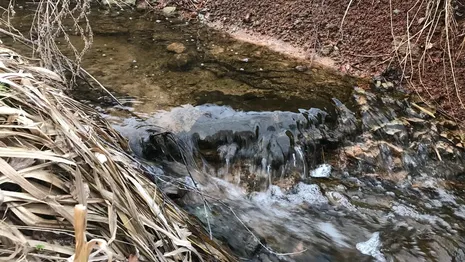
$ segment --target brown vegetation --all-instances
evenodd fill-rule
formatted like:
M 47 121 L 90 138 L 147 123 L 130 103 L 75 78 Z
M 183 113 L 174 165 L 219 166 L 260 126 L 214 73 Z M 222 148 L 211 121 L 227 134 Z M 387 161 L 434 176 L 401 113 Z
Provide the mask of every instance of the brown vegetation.
M 133 254 L 140 254 L 139 261 L 176 261 L 215 260 L 228 261 L 229 257 L 201 231 L 194 226 L 196 222 L 167 198 L 148 177 L 151 176 L 139 162 L 131 157 L 127 143 L 117 132 L 92 109 L 66 96 L 63 92 L 66 84 L 59 75 L 44 68 L 36 67 L 13 51 L 0 46 L 0 207 L 2 211 L 2 220 L 0 224 L 0 260 L 11 261 L 19 259 L 47 261 L 67 260 L 86 261 L 89 257 L 96 261 L 124 261 Z

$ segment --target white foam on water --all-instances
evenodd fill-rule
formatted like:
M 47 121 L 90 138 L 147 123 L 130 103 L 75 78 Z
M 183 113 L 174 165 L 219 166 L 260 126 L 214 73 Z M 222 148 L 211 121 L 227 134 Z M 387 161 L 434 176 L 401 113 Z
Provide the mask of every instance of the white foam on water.
M 457 205 L 457 202 L 455 200 L 455 196 L 447 192 L 443 189 L 439 188 L 436 189 L 438 190 L 436 190 L 439 195 L 440 198 L 442 202 L 449 203 L 455 205 Z
M 285 195 L 279 187 L 274 185 L 271 185 L 266 192 L 258 192 L 254 194 L 251 196 L 251 200 L 261 206 L 269 206 L 276 202 L 283 201 Z
M 426 178 L 426 180 L 422 181 L 422 186 L 426 188 L 430 188 L 435 190 L 438 194 L 439 198 L 441 202 L 450 204 L 455 205 L 457 205 L 456 198 L 454 195 L 449 193 L 444 189 L 440 187 L 441 183 L 441 180 L 436 179 L 432 178 Z M 443 204 L 439 205 L 433 203 L 433 205 L 438 206 L 436 207 L 441 207 L 442 205 Z
M 380 236 L 378 231 L 372 234 L 372 236 L 367 241 L 358 243 L 356 245 L 357 250 L 358 250 L 363 254 L 368 255 L 372 257 L 378 262 L 385 262 L 386 260 L 385 256 L 384 256 L 380 250 L 382 244 L 380 240 Z
M 320 178 L 326 178 L 330 176 L 331 172 L 331 165 L 327 164 L 323 164 L 319 166 L 316 169 L 311 171 L 310 174 L 311 177 Z
M 454 215 L 455 215 L 461 218 L 465 219 L 465 206 L 461 205 L 463 206 L 461 206 L 457 209 L 454 211 Z
M 302 172 L 303 177 L 306 177 L 307 175 L 307 165 L 306 163 L 304 151 L 302 149 L 300 145 L 298 145 L 294 147 L 294 149 L 297 154 L 299 161 L 302 163 L 303 167 L 303 174 Z M 294 162 L 294 167 L 296 167 L 296 156 L 294 152 L 293 156 Z
M 202 185 L 198 184 L 195 183 L 191 177 L 187 176 L 186 176 L 184 181 L 187 186 L 191 188 L 195 188 L 198 187 L 196 188 L 201 189 L 203 188 Z
M 395 214 L 406 217 L 409 217 L 414 219 L 418 221 L 427 222 L 432 225 L 437 223 L 446 228 L 450 229 L 451 227 L 445 220 L 439 217 L 433 216 L 431 215 L 421 214 L 415 210 L 411 208 L 404 205 L 396 205 L 392 207 L 392 209 Z
M 319 205 L 328 203 L 328 199 L 323 195 L 318 185 L 314 184 L 305 184 L 301 182 L 294 187 L 294 194 L 289 194 L 287 197 L 288 201 L 293 204 L 299 205 L 303 203 L 314 204 Z
M 334 227 L 334 225 L 328 222 L 320 222 L 316 225 L 319 230 L 319 231 L 330 237 L 338 246 L 345 247 L 349 247 L 349 245 L 346 241 L 347 237 L 342 234 L 338 229 Z
M 289 207 L 289 204 L 298 205 L 305 203 L 312 205 L 319 205 L 328 203 L 327 199 L 322 193 L 318 185 L 314 184 L 305 184 L 300 181 L 290 192 L 286 194 L 277 186 L 271 185 L 267 191 L 254 193 L 251 197 L 252 201 L 263 206 L 269 206 L 273 204 L 281 204 Z

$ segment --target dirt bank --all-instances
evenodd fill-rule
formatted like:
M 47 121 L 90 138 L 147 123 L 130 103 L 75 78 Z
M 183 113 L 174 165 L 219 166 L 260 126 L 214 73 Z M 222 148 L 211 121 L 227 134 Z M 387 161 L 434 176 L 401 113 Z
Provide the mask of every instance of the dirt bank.
M 438 108 L 460 119 L 465 119 L 465 56 L 461 51 L 465 44 L 464 1 L 452 1 L 449 19 L 454 18 L 458 23 L 446 28 L 444 24 L 445 13 L 441 2 L 435 17 L 434 12 L 437 4 L 432 0 L 417 1 L 410 0 L 375 1 L 369 0 L 353 1 L 348 10 L 347 5 L 349 1 L 329 0 L 295 0 L 291 1 L 277 0 L 252 1 L 246 0 L 226 0 L 206 1 L 198 1 L 195 6 L 188 0 L 183 7 L 188 10 L 207 18 L 213 24 L 226 30 L 239 38 L 271 45 L 276 49 L 299 56 L 318 59 L 336 67 L 342 72 L 365 77 L 370 77 L 381 74 L 389 68 L 389 77 L 399 78 L 404 70 L 406 76 L 402 82 L 407 89 L 418 94 Z M 446 38 L 449 38 L 451 63 L 450 62 Z M 455 67 L 455 82 L 451 69 L 451 64 Z M 341 22 L 344 17 L 344 22 L 341 31 Z M 285 42 L 289 47 L 280 43 Z

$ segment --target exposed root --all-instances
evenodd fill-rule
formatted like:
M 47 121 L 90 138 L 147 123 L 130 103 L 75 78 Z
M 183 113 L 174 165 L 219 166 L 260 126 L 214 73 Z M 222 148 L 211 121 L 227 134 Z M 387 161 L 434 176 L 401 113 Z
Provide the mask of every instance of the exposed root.
M 425 85 L 423 79 L 426 74 L 431 72 L 426 72 L 426 64 L 433 63 L 430 51 L 434 45 L 442 44 L 441 48 L 443 52 L 443 69 L 444 87 L 449 100 L 452 101 L 450 96 L 455 96 L 458 102 L 457 104 L 461 109 L 465 109 L 465 105 L 462 98 L 463 94 L 457 81 L 455 66 L 465 45 L 465 32 L 459 33 L 457 22 L 454 15 L 453 0 L 417 0 L 407 12 L 406 17 L 407 21 L 405 31 L 405 37 L 401 38 L 395 33 L 393 19 L 394 10 L 391 1 L 389 1 L 390 9 L 391 34 L 395 45 L 392 51 L 391 58 L 393 63 L 398 65 L 402 72 L 402 80 L 406 81 L 423 101 L 429 101 L 434 103 L 434 98 Z M 455 54 L 453 51 L 452 44 L 457 42 L 458 37 L 463 37 L 459 49 Z M 347 7 L 341 22 L 341 35 L 342 33 L 342 26 L 353 1 L 351 0 Z M 423 90 L 429 97 L 429 99 L 422 98 L 417 84 L 421 85 Z M 442 34 L 438 35 L 439 30 Z

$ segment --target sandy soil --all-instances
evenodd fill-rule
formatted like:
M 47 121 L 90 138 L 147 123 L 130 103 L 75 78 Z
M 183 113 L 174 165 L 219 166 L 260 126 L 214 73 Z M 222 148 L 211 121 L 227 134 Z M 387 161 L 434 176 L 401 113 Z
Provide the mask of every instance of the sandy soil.
M 465 119 L 465 50 L 461 50 L 465 43 L 465 1 L 453 1 L 454 17 L 457 21 L 456 27 L 449 30 L 451 54 L 455 71 L 455 84 L 452 76 L 451 65 L 446 46 L 446 32 L 443 20 L 440 18 L 429 42 L 425 38 L 429 29 L 425 14 L 427 0 L 422 1 L 412 0 L 394 0 L 390 1 L 372 0 L 353 1 L 341 25 L 349 1 L 331 0 L 264 0 L 260 1 L 240 0 L 197 0 L 194 6 L 191 1 L 176 1 L 188 11 L 206 16 L 215 27 L 220 27 L 240 39 L 267 45 L 276 50 L 298 57 L 315 60 L 337 68 L 342 72 L 364 77 L 370 77 L 381 75 L 401 83 L 407 89 L 418 94 L 439 109 L 461 120 Z M 407 44 L 398 44 L 408 36 L 416 36 Z M 426 27 L 422 34 L 417 34 L 421 29 Z M 401 79 L 403 71 L 407 77 Z M 405 62 L 400 64 L 396 57 Z M 409 24 L 411 30 L 405 30 Z

